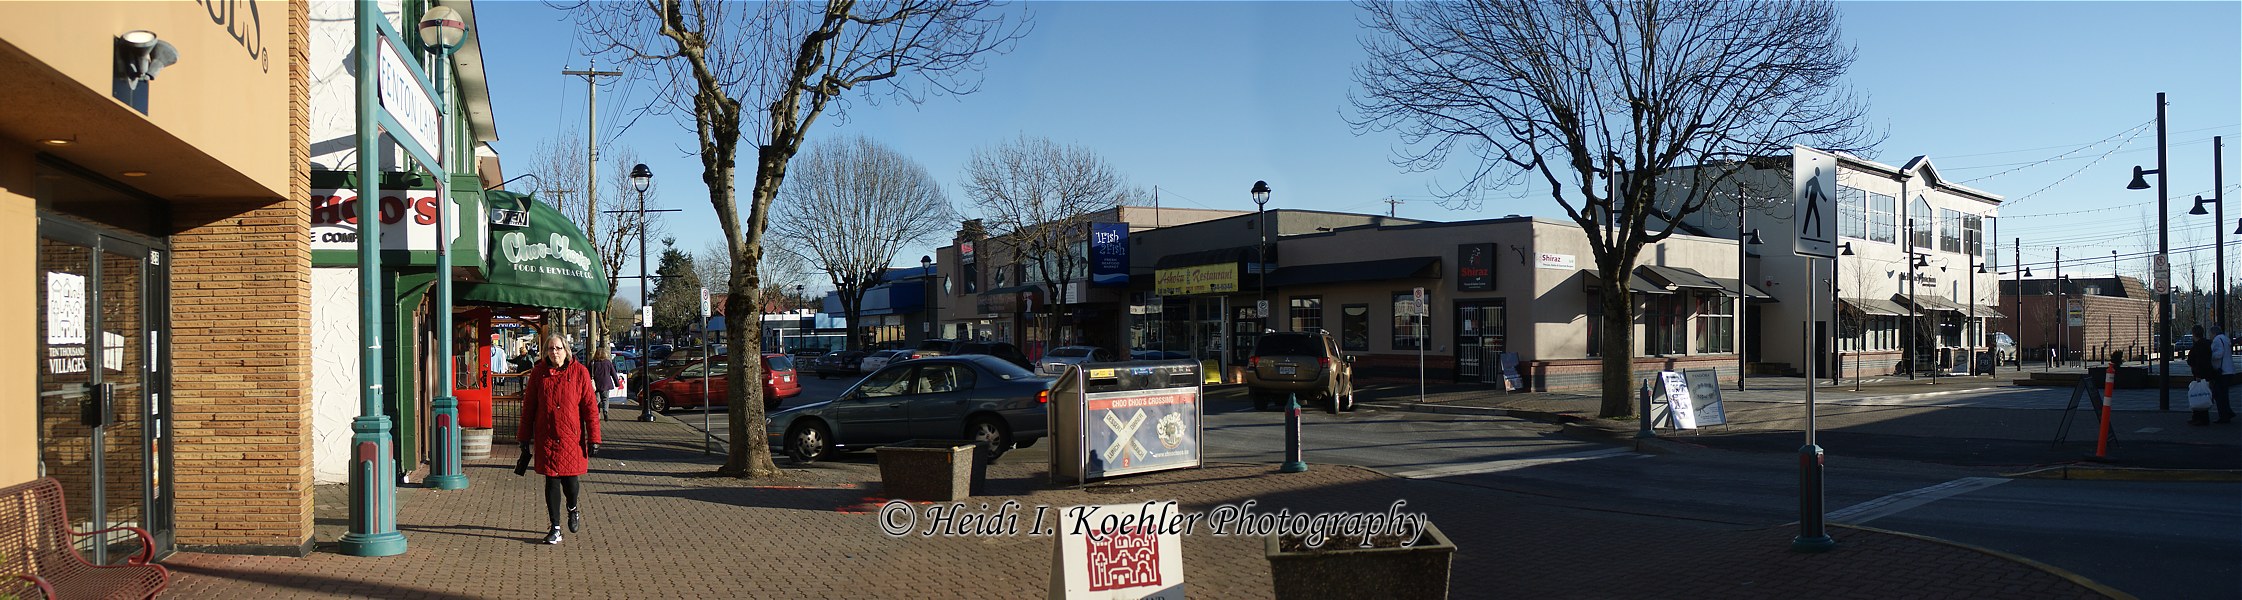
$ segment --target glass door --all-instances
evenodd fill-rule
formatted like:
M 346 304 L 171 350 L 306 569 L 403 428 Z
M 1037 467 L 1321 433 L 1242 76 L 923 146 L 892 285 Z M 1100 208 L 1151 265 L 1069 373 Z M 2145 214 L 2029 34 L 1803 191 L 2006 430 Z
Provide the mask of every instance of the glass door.
M 127 526 L 140 527 L 156 536 L 159 547 L 170 546 L 167 406 L 160 368 L 163 276 L 160 251 L 152 251 L 148 245 L 96 233 L 92 228 L 45 217 L 41 224 L 39 283 L 35 286 L 40 308 L 39 429 L 42 473 L 63 483 L 72 527 L 85 531 Z M 118 563 L 138 549 L 138 539 L 127 533 L 90 537 L 81 542 L 80 550 L 96 563 Z
M 1506 346 L 1506 321 L 1503 302 L 1497 300 L 1490 302 L 1469 303 L 1459 302 L 1456 309 L 1457 315 L 1454 321 L 1456 329 L 1456 376 L 1459 381 L 1500 381 L 1501 369 L 1499 358 Z

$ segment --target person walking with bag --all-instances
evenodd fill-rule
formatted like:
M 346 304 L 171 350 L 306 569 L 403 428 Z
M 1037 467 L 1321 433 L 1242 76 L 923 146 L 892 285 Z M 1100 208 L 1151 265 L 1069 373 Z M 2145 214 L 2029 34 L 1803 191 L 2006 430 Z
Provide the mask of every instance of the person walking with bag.
M 2213 391 L 2220 376 L 2220 367 L 2215 363 L 2214 343 L 2206 334 L 2203 326 L 2197 325 L 2191 329 L 2194 342 L 2187 355 L 2186 362 L 2193 376 L 2188 393 L 2188 399 L 2191 412 L 2190 425 L 2210 425 L 2209 413 L 2212 406 Z
M 555 334 L 545 337 L 545 356 L 530 371 L 528 382 L 523 391 L 523 407 L 520 420 L 521 446 L 524 456 L 534 456 L 535 469 L 545 477 L 545 498 L 551 529 L 542 542 L 555 545 L 562 541 L 562 503 L 565 496 L 568 530 L 572 533 L 581 530 L 582 522 L 578 508 L 579 478 L 588 471 L 588 458 L 597 454 L 601 438 L 597 391 L 588 370 L 580 363 L 571 363 L 568 344 L 562 336 Z M 517 463 L 516 475 L 524 474 L 526 465 Z
M 592 358 L 588 363 L 590 374 L 596 390 L 597 403 L 600 408 L 600 421 L 606 420 L 611 394 L 619 385 L 617 372 L 610 350 L 602 348 L 595 351 Z

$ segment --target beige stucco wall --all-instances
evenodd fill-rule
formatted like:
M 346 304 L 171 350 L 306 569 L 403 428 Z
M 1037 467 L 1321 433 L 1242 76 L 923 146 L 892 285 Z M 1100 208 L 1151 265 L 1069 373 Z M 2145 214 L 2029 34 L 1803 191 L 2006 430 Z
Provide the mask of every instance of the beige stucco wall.
M 161 71 L 152 83 L 147 121 L 187 146 L 201 151 L 276 197 L 289 192 L 290 147 L 270 142 L 289 138 L 288 6 L 281 0 L 233 0 L 208 2 L 162 1 L 132 2 L 0 2 L 0 40 L 107 99 L 113 78 L 114 36 L 133 30 L 149 30 L 178 49 L 179 61 Z M 29 135 L 72 137 L 81 124 L 65 121 Z M 76 110 L 68 107 L 11 107 L 7 110 Z M 227 196 L 247 196 L 246 190 L 228 190 Z M 129 112 L 120 102 L 115 109 Z
M 39 452 L 37 441 L 37 319 L 36 294 L 0 294 L 0 487 L 36 478 Z M 27 285 L 39 280 L 36 269 L 38 235 L 35 203 L 32 195 L 33 163 L 29 150 L 0 140 L 0 280 Z
M 1535 336 L 1532 345 L 1517 350 L 1524 356 L 1546 359 L 1584 358 L 1587 354 L 1586 277 L 1596 271 L 1595 255 L 1585 232 L 1570 222 L 1536 221 L 1533 233 L 1535 252 L 1572 256 L 1575 266 L 1573 270 L 1534 268 L 1534 301 L 1526 303 L 1524 311 L 1513 309 L 1514 324 L 1523 316 L 1535 325 L 1533 332 L 1552 334 Z M 1738 270 L 1735 241 L 1677 234 L 1644 248 L 1636 260 L 1637 267 L 1651 265 L 1691 269 L 1709 278 L 1734 279 Z M 1637 317 L 1633 325 L 1632 355 L 1642 356 L 1646 331 L 1641 317 L 1646 295 L 1635 294 Z M 1695 351 L 1696 319 L 1688 323 L 1691 355 L 1707 355 Z

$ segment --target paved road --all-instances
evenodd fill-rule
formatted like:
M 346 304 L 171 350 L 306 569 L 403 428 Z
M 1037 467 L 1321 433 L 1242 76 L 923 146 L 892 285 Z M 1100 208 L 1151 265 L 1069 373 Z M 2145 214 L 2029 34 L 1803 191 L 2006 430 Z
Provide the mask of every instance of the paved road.
M 1998 477 L 1997 469 L 1908 460 L 1832 455 L 1827 467 L 1826 506 L 1831 523 L 1850 523 L 1933 536 L 2014 553 L 2064 568 L 2145 598 L 2233 597 L 2242 590 L 2242 539 L 2242 484 L 2011 480 Z M 1728 530 L 1793 526 L 1799 515 L 1796 440 L 1770 442 L 1766 451 L 1703 449 L 1675 454 L 1644 454 L 1616 444 L 1562 435 L 1554 425 L 1501 417 L 1437 415 L 1367 409 L 1343 415 L 1305 413 L 1305 450 L 1310 464 L 1345 464 L 1373 468 L 1395 475 L 1513 493 L 1551 506 L 1691 521 Z M 1276 463 L 1282 461 L 1283 413 L 1253 411 L 1242 393 L 1230 388 L 1209 394 L 1204 424 L 1208 460 Z M 1863 404 L 1920 402 L 2017 409 L 2045 408 L 2050 391 L 1959 393 L 1940 399 L 1860 398 Z M 784 403 L 789 407 L 832 398 L 854 381 L 804 380 L 805 393 Z M 1047 443 L 1005 455 L 1003 462 L 1033 464 L 1047 460 Z M 721 438 L 725 414 L 717 411 L 710 419 Z M 680 419 L 698 427 L 697 413 L 676 413 Z M 839 459 L 869 462 L 869 455 Z

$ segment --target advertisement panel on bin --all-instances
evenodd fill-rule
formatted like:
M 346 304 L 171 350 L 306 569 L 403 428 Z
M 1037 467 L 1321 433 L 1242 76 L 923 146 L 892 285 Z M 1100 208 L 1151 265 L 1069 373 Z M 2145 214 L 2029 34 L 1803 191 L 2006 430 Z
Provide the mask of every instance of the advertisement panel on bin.
M 1195 387 L 1172 388 L 1094 393 L 1086 394 L 1085 419 L 1087 462 L 1084 473 L 1091 479 L 1193 466 L 1199 463 L 1199 389 Z

